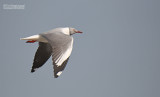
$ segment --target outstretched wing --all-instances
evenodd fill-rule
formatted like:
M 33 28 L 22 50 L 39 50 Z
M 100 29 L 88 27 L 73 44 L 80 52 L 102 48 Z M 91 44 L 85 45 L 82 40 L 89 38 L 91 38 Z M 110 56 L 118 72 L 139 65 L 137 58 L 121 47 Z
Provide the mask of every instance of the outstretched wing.
M 32 72 L 36 71 L 34 70 L 42 66 L 50 57 L 52 53 L 52 46 L 51 48 L 50 44 L 41 42 L 39 42 L 39 46 L 35 54 L 33 65 L 31 71 Z
M 56 79 L 59 75 L 60 77 L 60 75 L 66 66 L 67 63 L 69 59 L 69 57 L 71 54 L 73 46 L 73 37 L 69 35 L 66 35 L 62 33 L 49 33 L 45 34 L 42 34 L 43 37 L 48 41 L 52 48 L 52 57 L 54 68 L 54 76 Z

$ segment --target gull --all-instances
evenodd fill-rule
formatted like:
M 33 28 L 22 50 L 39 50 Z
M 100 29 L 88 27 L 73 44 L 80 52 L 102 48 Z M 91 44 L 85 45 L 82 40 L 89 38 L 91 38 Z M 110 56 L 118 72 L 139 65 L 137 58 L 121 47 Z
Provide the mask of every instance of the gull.
M 24 38 L 20 38 L 20 40 L 27 40 L 26 44 L 27 43 L 32 43 L 39 42 L 39 46 L 36 52 L 34 57 L 33 64 L 31 71 L 32 72 L 36 72 L 34 71 L 40 67 L 45 64 L 45 63 L 50 57 L 52 55 L 53 66 L 54 72 L 54 76 L 55 78 L 59 77 L 62 73 L 62 72 L 65 68 L 71 54 L 73 46 L 73 39 L 72 35 L 76 33 L 82 33 L 82 32 L 77 30 L 74 28 L 69 27 L 66 27 L 62 28 L 56 28 L 52 30 L 39 34 Z

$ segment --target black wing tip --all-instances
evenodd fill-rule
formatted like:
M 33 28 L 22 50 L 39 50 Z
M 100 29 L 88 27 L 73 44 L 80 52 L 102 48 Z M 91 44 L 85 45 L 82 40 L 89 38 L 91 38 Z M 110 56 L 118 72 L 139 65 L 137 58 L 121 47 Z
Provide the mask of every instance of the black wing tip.
M 35 72 L 35 69 L 32 68 L 31 71 L 31 73 Z
M 54 78 L 58 78 L 59 77 L 55 71 L 54 76 Z

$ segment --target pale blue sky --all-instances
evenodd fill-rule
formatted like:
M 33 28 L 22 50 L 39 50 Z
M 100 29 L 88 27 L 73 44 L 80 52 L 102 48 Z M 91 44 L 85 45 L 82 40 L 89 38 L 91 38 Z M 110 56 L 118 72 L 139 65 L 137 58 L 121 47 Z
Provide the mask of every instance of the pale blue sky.
M 0 42 L 1 46 L 0 55 L 0 96 L 3 97 L 160 97 L 160 43 L 160 0 L 42 0 L 44 1 L 36 0 L 0 0 Z M 74 35 L 74 47 L 69 61 L 64 71 L 60 77 L 56 79 L 53 76 L 53 69 L 51 57 L 45 65 L 32 74 L 30 71 L 32 64 L 33 58 L 38 46 L 37 43 L 33 44 L 26 44 L 25 41 L 20 41 L 19 38 L 41 33 L 57 27 L 67 27 L 65 26 L 73 27 L 85 33 Z M 25 9 L 20 10 L 16 9 L 8 10 L 3 8 L 3 4 L 21 5 L 25 5 Z

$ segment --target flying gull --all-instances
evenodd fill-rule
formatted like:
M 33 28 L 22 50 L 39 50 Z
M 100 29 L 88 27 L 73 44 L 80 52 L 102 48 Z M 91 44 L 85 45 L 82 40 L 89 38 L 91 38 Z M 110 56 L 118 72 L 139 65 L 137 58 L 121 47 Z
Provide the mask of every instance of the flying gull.
M 33 64 L 31 71 L 31 72 L 35 72 L 35 70 L 43 65 L 50 57 L 52 54 L 52 59 L 54 67 L 54 76 L 55 78 L 59 77 L 66 66 L 67 63 L 71 54 L 73 46 L 73 38 L 74 37 L 70 36 L 76 33 L 82 33 L 82 32 L 75 29 L 75 28 L 66 27 L 64 28 L 56 28 L 47 32 L 36 35 L 30 36 L 31 37 L 21 38 L 21 40 L 27 40 L 26 44 L 27 43 L 30 43 L 39 42 L 39 46 L 36 52 L 34 57 Z

